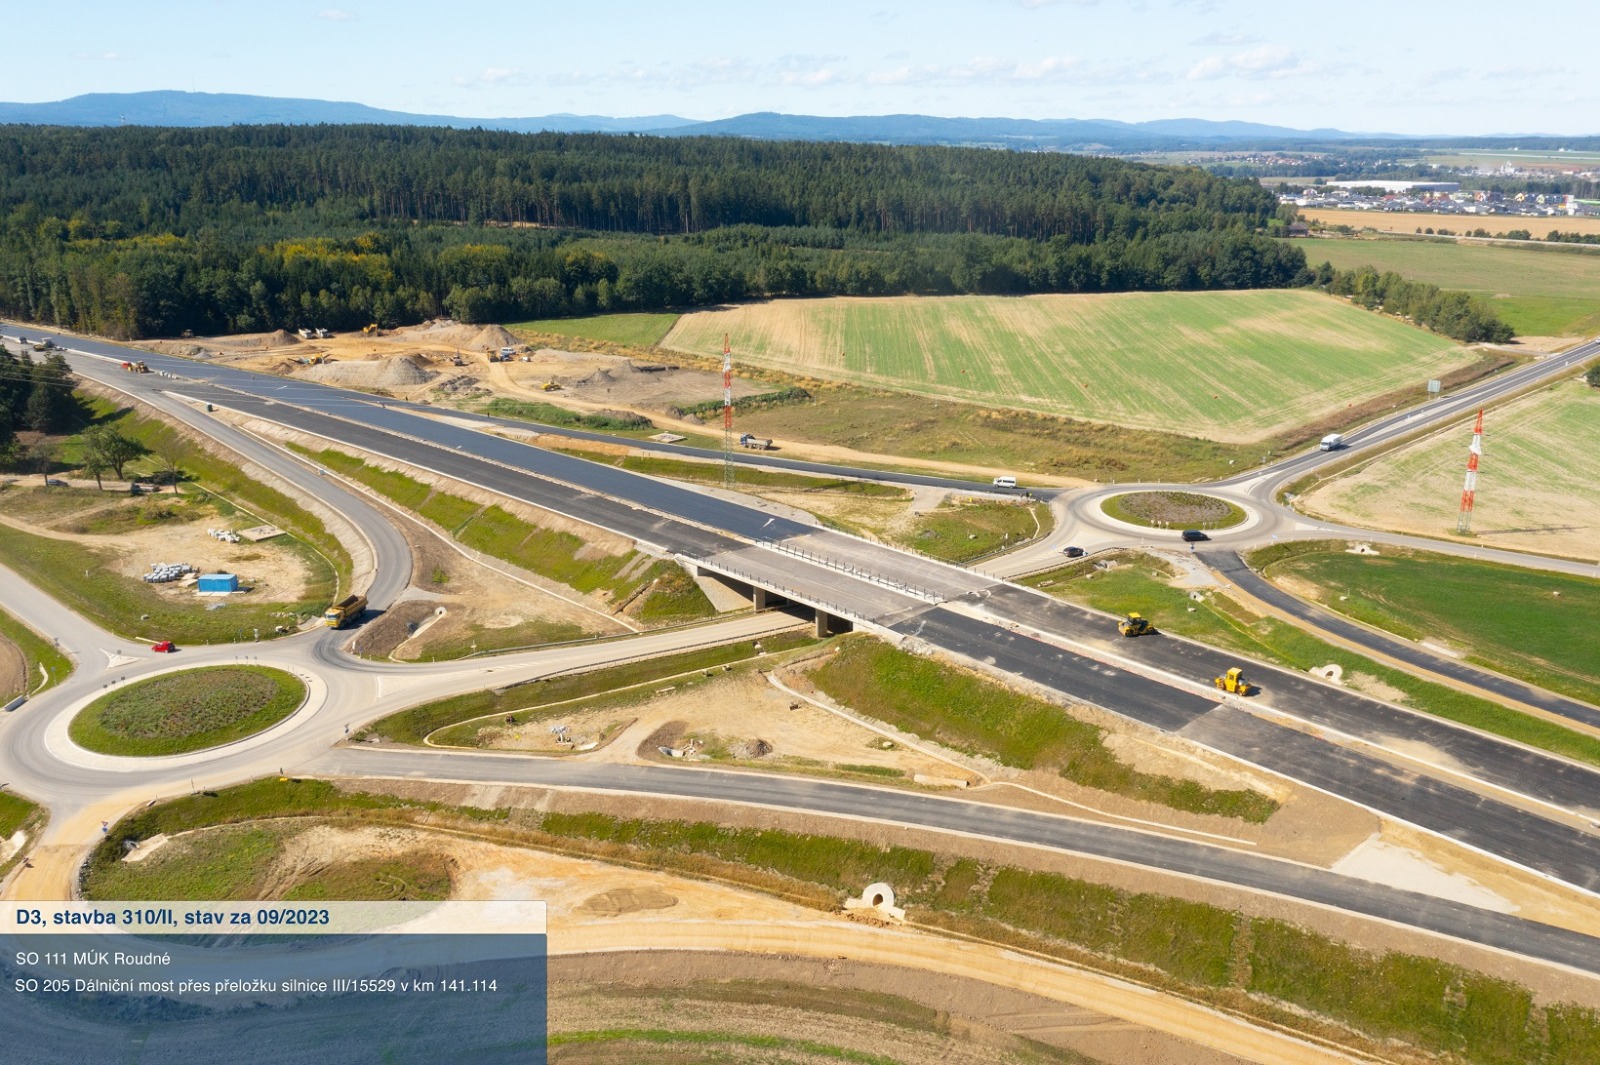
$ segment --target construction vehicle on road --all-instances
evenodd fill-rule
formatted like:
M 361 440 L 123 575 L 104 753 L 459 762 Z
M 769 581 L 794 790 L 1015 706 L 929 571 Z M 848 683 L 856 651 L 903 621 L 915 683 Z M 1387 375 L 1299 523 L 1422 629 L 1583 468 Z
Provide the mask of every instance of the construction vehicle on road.
M 149 369 L 147 365 L 144 361 L 125 361 L 121 364 L 124 371 L 135 373 L 150 373 Z
M 769 438 L 760 438 L 748 433 L 744 433 L 739 438 L 739 443 L 741 447 L 754 450 L 773 450 L 773 441 Z
M 328 607 L 323 616 L 325 626 L 332 628 L 341 628 L 358 620 L 368 604 L 365 595 L 353 594 Z
M 1214 684 L 1218 689 L 1231 694 L 1246 696 L 1253 694 L 1257 689 L 1244 679 L 1242 667 L 1231 667 L 1223 676 L 1214 677 Z
M 1142 615 L 1136 612 L 1131 612 L 1118 625 L 1119 632 L 1125 637 L 1134 637 L 1154 633 L 1155 629 Z

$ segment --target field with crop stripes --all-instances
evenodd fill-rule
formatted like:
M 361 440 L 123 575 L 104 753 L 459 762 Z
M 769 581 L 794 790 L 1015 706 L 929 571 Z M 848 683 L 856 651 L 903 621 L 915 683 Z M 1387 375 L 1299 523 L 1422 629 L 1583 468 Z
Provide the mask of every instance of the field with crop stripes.
M 1304 290 L 1008 297 L 858 298 L 778 301 L 687 313 L 662 343 L 664 347 L 709 355 L 720 354 L 724 332 L 731 335 L 735 359 L 799 374 L 917 392 L 990 406 L 1026 409 L 1240 443 L 1263 439 L 1377 395 L 1415 384 L 1420 399 L 1425 381 L 1472 359 L 1451 340 Z

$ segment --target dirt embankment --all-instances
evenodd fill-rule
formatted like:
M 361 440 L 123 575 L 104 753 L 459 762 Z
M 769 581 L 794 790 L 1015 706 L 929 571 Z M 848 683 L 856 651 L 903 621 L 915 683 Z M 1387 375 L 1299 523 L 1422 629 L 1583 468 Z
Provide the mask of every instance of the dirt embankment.
M 3 636 L 0 636 L 0 703 L 8 702 L 17 696 L 25 693 L 29 679 L 26 659 L 17 645 Z

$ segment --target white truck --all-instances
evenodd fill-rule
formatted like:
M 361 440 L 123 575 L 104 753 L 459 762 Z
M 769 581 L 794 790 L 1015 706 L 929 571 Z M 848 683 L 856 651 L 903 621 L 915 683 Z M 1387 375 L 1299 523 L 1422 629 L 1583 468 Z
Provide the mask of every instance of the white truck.
M 1321 451 L 1332 451 L 1340 449 L 1345 446 L 1342 434 L 1336 433 L 1332 433 L 1321 439 L 1319 447 Z

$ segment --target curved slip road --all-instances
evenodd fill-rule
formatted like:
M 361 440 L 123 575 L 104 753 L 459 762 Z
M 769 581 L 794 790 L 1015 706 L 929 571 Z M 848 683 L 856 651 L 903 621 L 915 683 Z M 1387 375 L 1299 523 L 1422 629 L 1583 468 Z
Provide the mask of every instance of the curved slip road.
M 1600 939 L 1424 895 L 1373 884 L 1322 869 L 1134 830 L 1035 812 L 858 785 L 794 777 L 686 768 L 586 764 L 517 756 L 339 748 L 301 767 L 308 775 L 373 779 L 412 779 L 554 787 L 743 804 L 912 826 L 1093 856 L 1255 890 L 1361 914 L 1589 972 L 1600 972 Z

